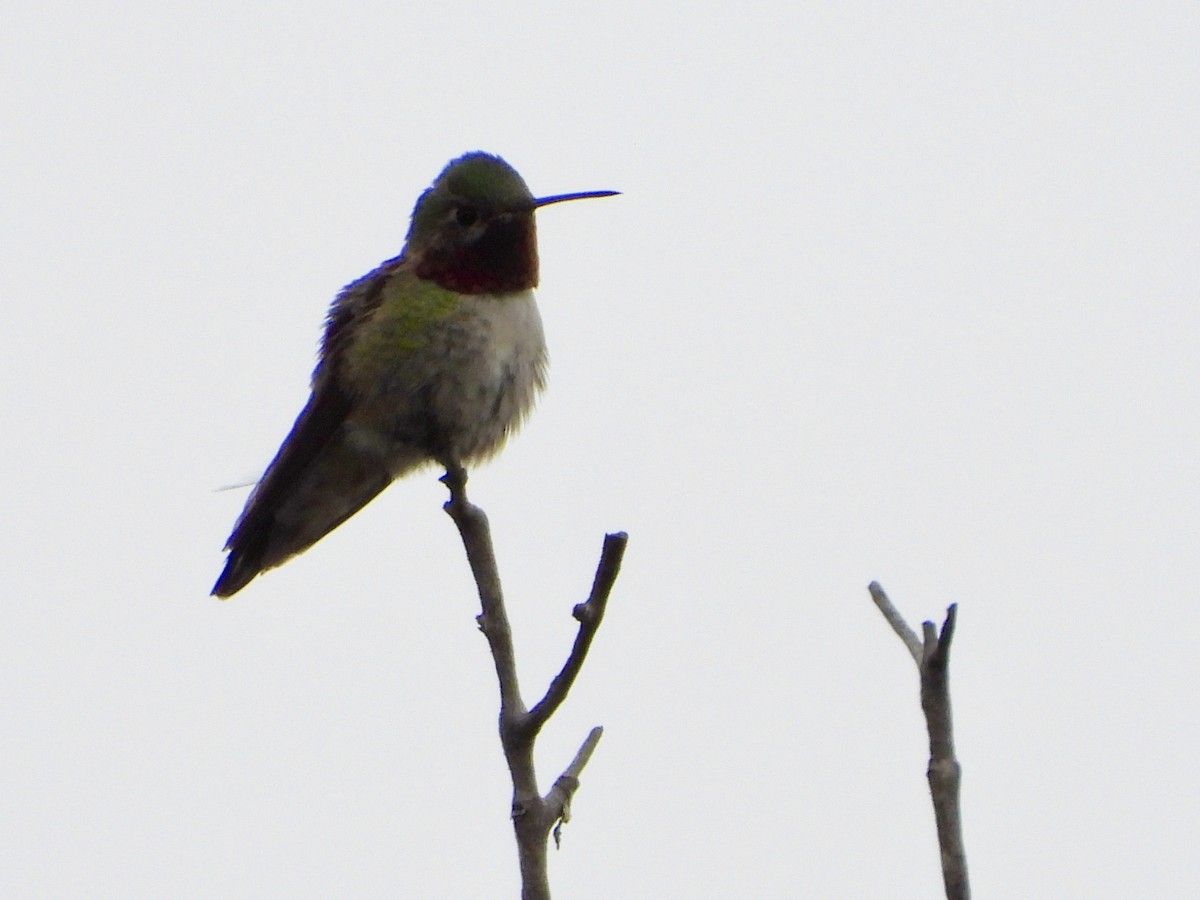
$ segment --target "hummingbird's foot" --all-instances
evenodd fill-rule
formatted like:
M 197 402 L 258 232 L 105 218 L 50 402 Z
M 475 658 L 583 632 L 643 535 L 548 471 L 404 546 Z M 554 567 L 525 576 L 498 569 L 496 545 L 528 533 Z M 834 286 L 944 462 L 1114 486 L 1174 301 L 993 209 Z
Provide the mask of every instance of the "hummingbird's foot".
M 450 492 L 451 504 L 461 499 L 464 503 L 466 499 L 465 489 L 468 477 L 465 468 L 460 464 L 454 461 L 444 462 L 447 471 L 439 480 L 447 486 Z

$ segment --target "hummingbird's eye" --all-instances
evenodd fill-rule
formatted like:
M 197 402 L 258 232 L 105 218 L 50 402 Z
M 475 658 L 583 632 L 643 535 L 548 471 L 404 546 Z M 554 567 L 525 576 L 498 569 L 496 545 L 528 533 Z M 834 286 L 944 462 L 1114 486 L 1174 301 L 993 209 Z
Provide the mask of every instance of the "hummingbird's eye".
M 470 206 L 462 206 L 457 209 L 455 216 L 457 223 L 463 227 L 469 227 L 473 225 L 478 221 L 479 217 L 478 211 L 474 208 Z

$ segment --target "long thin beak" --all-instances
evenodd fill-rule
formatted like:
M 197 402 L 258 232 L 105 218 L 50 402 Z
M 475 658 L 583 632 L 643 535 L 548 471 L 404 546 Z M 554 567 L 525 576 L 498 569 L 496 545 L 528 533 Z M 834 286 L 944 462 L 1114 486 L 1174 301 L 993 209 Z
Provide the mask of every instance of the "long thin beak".
M 536 209 L 551 204 L 573 200 L 605 197 L 619 195 L 619 191 L 592 191 L 588 192 L 581 192 L 556 195 L 535 199 L 532 204 L 532 208 Z

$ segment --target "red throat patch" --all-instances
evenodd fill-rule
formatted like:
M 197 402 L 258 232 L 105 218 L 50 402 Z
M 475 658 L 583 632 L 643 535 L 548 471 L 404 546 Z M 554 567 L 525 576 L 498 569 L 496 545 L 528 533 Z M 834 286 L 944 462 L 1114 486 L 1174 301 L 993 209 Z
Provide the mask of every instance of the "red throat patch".
M 538 260 L 536 246 L 536 231 L 532 213 L 498 218 L 492 221 L 479 239 L 467 245 L 444 248 L 432 247 L 424 253 L 414 269 L 418 277 L 431 280 L 444 288 L 466 294 L 505 293 L 535 288 L 538 280 Z

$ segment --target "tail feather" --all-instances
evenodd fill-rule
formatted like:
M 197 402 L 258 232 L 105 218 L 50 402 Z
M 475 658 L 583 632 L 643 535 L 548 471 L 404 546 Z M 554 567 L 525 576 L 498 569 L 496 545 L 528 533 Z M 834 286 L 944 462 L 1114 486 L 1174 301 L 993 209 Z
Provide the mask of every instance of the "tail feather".
M 279 565 L 312 545 L 368 503 L 392 481 L 392 473 L 378 457 L 357 450 L 343 440 L 327 447 L 286 491 L 254 492 L 228 542 L 229 558 L 212 591 L 215 596 L 226 598 L 240 590 L 261 572 Z
M 228 558 L 225 566 L 217 581 L 212 589 L 211 594 L 222 599 L 226 599 L 242 589 L 262 570 L 262 566 L 252 553 L 246 552 L 233 552 Z

